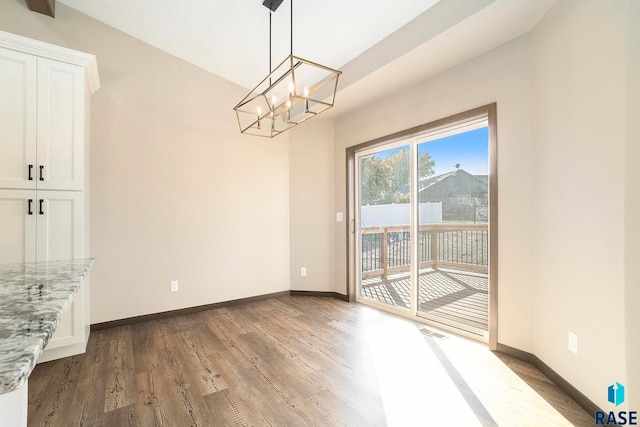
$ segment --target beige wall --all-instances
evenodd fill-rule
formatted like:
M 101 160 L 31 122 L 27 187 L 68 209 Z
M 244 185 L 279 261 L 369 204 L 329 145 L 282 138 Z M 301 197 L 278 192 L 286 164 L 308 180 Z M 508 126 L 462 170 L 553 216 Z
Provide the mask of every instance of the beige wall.
M 336 183 L 336 211 L 346 210 L 345 148 L 350 146 L 497 101 L 498 115 L 499 237 L 499 339 L 502 343 L 528 351 L 533 351 L 532 262 L 532 204 L 530 193 L 532 186 L 531 141 L 531 83 L 530 40 L 525 36 L 453 69 L 350 114 L 339 117 L 336 121 L 335 179 Z M 336 290 L 344 294 L 346 287 L 346 223 L 337 224 L 335 232 L 336 246 Z
M 624 297 L 625 185 L 625 156 L 627 108 L 627 2 L 561 1 L 540 22 L 533 33 L 534 95 L 533 155 L 534 173 L 533 199 L 534 209 L 534 290 L 535 354 L 601 407 L 608 408 L 605 389 L 615 381 L 626 382 Z M 567 350 L 567 330 L 574 330 L 579 335 L 579 353 L 575 355 Z
M 0 29 L 97 55 L 102 87 L 92 98 L 92 122 L 90 175 L 91 219 L 91 255 L 97 259 L 92 274 L 91 319 L 93 323 L 275 292 L 289 290 L 289 137 L 284 135 L 272 141 L 239 135 L 232 107 L 246 94 L 244 89 L 154 48 L 58 3 L 55 19 L 28 11 L 23 0 L 1 0 Z M 169 291 L 169 280 L 179 280 L 181 290 L 174 294 Z
M 638 166 L 640 162 L 640 98 L 640 28 L 637 24 L 640 19 L 640 2 L 630 2 L 627 17 L 628 43 L 627 84 L 627 92 L 625 172 L 625 308 L 627 383 L 635 385 L 634 392 L 628 394 L 628 407 L 634 410 L 640 409 L 640 362 L 640 293 L 640 220 L 640 192 L 638 188 Z
M 333 120 L 327 120 L 317 117 L 291 130 L 290 157 L 290 215 L 291 289 L 308 291 L 335 292 L 333 283 L 335 264 L 333 253 L 334 242 L 333 233 L 335 226 L 334 199 L 334 166 L 333 151 L 334 129 Z M 307 267 L 307 277 L 300 277 L 300 267 Z

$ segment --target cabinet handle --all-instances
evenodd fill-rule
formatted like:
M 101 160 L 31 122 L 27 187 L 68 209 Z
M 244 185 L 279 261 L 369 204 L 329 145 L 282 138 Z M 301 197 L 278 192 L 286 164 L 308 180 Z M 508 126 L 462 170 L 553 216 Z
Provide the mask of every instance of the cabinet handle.
M 28 215 L 33 215 L 32 207 L 33 199 L 28 199 Z
M 40 165 L 39 168 L 39 179 L 40 181 L 44 181 L 43 171 L 44 169 L 44 165 Z
M 39 213 L 40 215 L 44 215 L 43 206 L 44 201 L 43 199 L 39 199 Z
M 33 165 L 29 164 L 28 167 L 28 180 L 31 181 L 33 180 L 32 172 L 33 170 Z

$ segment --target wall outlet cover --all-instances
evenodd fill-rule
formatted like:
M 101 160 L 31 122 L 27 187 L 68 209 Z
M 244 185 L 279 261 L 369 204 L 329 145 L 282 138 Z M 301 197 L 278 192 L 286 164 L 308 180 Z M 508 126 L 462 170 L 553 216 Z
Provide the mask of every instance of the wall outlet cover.
M 171 292 L 177 292 L 179 290 L 179 286 L 178 281 L 174 280 L 170 282 L 170 286 Z
M 574 332 L 570 330 L 568 332 L 568 350 L 575 354 L 578 354 L 578 335 Z

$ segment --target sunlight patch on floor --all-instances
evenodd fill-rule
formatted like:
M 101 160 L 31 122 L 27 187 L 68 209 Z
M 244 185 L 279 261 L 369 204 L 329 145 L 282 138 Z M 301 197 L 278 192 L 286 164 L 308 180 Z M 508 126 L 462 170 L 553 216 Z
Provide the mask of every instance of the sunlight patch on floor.
M 388 426 L 427 425 L 451 425 L 455 419 L 455 425 L 476 426 L 482 425 L 467 404 L 417 329 L 408 323 L 402 328 L 388 323 L 384 323 L 368 331 L 367 347 L 372 353 L 377 377 L 380 387 Z M 408 352 L 399 352 L 398 348 L 408 348 L 412 350 Z
M 420 425 L 462 425 L 467 426 L 496 425 L 539 426 L 543 425 L 572 426 L 570 422 L 484 345 L 450 334 L 446 340 L 436 339 L 420 332 L 420 326 L 402 319 L 391 322 L 370 312 L 370 320 L 374 325 L 367 329 L 367 335 L 364 339 L 368 360 L 372 361 L 380 389 L 388 425 L 393 426 Z M 362 316 L 369 317 L 367 313 L 370 309 L 366 309 Z

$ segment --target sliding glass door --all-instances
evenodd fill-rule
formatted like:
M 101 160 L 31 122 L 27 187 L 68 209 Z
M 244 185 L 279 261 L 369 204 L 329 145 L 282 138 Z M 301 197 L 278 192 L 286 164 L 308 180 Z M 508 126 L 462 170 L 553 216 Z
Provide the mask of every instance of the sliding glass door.
M 489 341 L 490 319 L 490 290 L 497 285 L 490 278 L 496 266 L 490 260 L 492 237 L 490 230 L 493 200 L 490 188 L 495 188 L 495 164 L 490 162 L 491 132 L 487 113 L 399 137 L 354 150 L 354 230 L 355 289 L 357 301 L 400 313 L 484 341 Z
M 410 145 L 389 144 L 380 149 L 361 152 L 358 156 L 358 215 L 359 275 L 360 281 L 359 296 L 374 302 L 400 309 L 411 309 L 411 232 L 410 228 L 411 212 L 410 198 L 411 178 Z

